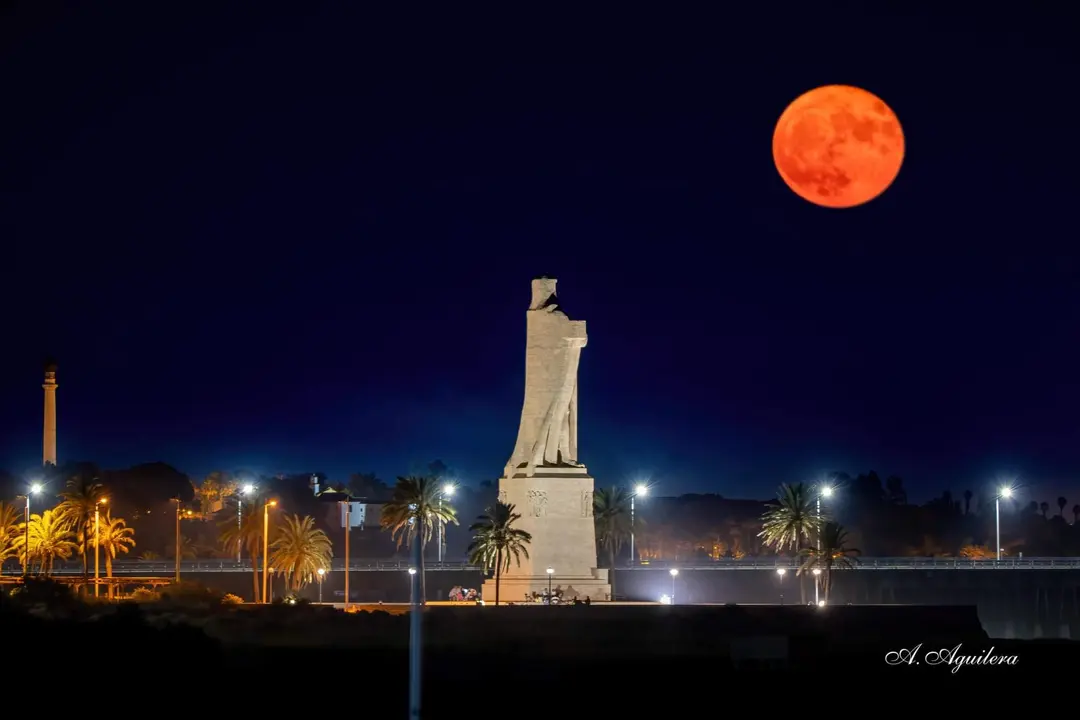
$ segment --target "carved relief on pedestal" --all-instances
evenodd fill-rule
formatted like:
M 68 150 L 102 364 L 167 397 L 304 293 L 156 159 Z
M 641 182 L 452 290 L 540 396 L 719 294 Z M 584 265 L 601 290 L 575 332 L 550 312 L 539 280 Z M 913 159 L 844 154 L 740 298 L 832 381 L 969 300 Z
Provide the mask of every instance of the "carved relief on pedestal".
M 582 491 L 581 508 L 581 513 L 582 517 L 593 517 L 594 501 L 594 490 Z
M 507 500 L 507 495 L 506 490 L 500 489 L 497 496 L 497 500 L 499 503 L 506 504 Z
M 530 512 L 533 517 L 542 517 L 546 516 L 548 496 L 546 491 L 538 490 L 528 490 L 527 495 L 530 506 Z

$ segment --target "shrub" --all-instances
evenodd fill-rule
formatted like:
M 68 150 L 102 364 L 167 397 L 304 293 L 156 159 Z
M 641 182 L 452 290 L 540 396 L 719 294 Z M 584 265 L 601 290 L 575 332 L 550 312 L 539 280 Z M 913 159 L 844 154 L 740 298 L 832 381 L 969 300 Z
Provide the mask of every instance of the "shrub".
M 240 597 L 234 594 L 228 593 L 221 599 L 222 604 L 231 605 L 236 605 L 243 604 L 244 600 Z
M 139 587 L 132 592 L 131 599 L 135 602 L 139 603 L 154 602 L 160 600 L 160 594 L 146 587 Z

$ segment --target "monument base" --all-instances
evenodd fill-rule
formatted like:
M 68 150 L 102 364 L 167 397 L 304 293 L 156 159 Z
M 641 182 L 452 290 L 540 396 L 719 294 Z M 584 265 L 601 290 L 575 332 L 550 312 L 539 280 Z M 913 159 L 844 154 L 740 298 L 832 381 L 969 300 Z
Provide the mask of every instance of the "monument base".
M 604 602 L 611 599 L 611 586 L 609 582 L 607 569 L 593 569 L 590 576 L 552 576 L 550 586 L 552 590 L 561 589 L 563 601 L 568 602 L 576 598 L 582 600 L 589 598 L 590 602 Z M 549 579 L 546 574 L 541 576 L 508 575 L 500 578 L 498 595 L 500 604 L 521 604 L 533 597 L 533 593 L 540 595 L 547 593 L 549 586 Z M 496 599 L 496 591 L 494 579 L 486 579 L 482 587 L 481 596 L 485 604 L 494 604 Z

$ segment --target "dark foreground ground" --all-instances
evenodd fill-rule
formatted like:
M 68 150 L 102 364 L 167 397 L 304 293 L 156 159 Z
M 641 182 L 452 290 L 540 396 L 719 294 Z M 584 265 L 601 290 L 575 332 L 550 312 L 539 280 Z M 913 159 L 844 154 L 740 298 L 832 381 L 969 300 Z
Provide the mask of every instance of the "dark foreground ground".
M 607 607 L 430 607 L 424 614 L 424 699 L 428 718 L 512 706 L 517 709 L 493 714 L 517 718 L 558 716 L 590 718 L 601 708 L 630 717 L 653 717 L 657 704 L 669 711 L 697 710 L 717 693 L 790 687 L 789 683 L 823 683 L 825 688 L 864 681 L 883 687 L 925 689 L 930 687 L 1027 681 L 1056 674 L 1080 661 L 1080 644 L 989 640 L 973 608 L 951 607 Z M 408 616 L 376 612 L 347 614 L 326 608 L 298 606 L 186 607 L 162 604 L 108 606 L 38 617 L 8 608 L 2 615 L 8 688 L 23 687 L 29 699 L 56 695 L 56 682 L 68 665 L 108 674 L 108 696 L 139 706 L 145 696 L 158 710 L 182 702 L 217 711 L 235 708 L 264 711 L 311 702 L 326 709 L 352 707 L 358 715 L 405 717 L 407 694 Z M 959 658 L 1016 656 L 1013 664 L 960 664 Z M 8 706 L 19 707 L 22 695 L 14 694 Z

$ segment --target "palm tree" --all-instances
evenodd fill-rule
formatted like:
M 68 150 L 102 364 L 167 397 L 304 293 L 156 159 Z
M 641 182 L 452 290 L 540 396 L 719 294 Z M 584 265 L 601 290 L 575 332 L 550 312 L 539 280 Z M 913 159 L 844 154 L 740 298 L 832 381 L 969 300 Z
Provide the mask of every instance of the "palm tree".
M 253 572 L 253 599 L 257 603 L 260 595 L 259 568 L 259 561 L 262 551 L 263 516 L 254 503 L 246 503 L 242 508 L 242 514 L 239 527 L 235 518 L 231 516 L 222 519 L 219 525 L 219 540 L 223 549 L 230 552 L 237 547 L 238 543 L 245 549 L 251 559 Z
M 1074 525 L 1078 522 L 1080 522 L 1080 504 L 1075 504 L 1072 509 L 1072 513 L 1074 518 Z
M 284 517 L 284 523 L 277 528 L 276 536 L 271 545 L 272 551 L 270 563 L 276 570 L 284 574 L 289 589 L 297 591 L 312 580 L 318 570 L 328 568 L 333 556 L 331 541 L 323 530 L 316 528 L 314 519 L 310 516 L 301 517 L 297 515 Z
M 93 533 L 91 527 L 98 502 L 105 498 L 105 488 L 94 478 L 89 479 L 81 473 L 67 480 L 65 491 L 60 493 L 61 501 L 57 509 L 59 516 L 58 520 L 67 524 L 74 535 L 78 545 L 77 549 L 82 560 L 84 577 L 88 575 L 87 549 L 86 539 Z
M 1049 504 L 1045 501 L 1044 501 L 1039 504 L 1039 509 L 1043 518 L 1046 519 L 1048 512 L 1050 508 Z
M 771 503 L 762 517 L 762 529 L 758 535 L 763 539 L 765 545 L 779 553 L 788 550 L 799 550 L 804 542 L 809 543 L 816 535 L 820 525 L 820 520 L 815 509 L 815 501 L 809 489 L 802 483 L 792 484 L 782 484 L 779 490 L 776 503 Z
M 609 581 L 612 587 L 611 594 L 612 600 L 616 598 L 615 578 L 616 557 L 624 542 L 632 532 L 630 507 L 631 495 L 624 488 L 612 487 L 607 489 L 598 489 L 594 492 L 593 505 L 593 513 L 596 539 L 599 547 L 607 551 L 609 558 Z
M 485 572 L 494 568 L 495 592 L 495 605 L 499 604 L 500 581 L 502 572 L 509 570 L 512 559 L 519 567 L 522 557 L 529 559 L 527 546 L 532 540 L 531 534 L 523 530 L 511 526 L 522 517 L 516 513 L 514 505 L 496 501 L 495 505 L 486 509 L 477 522 L 470 526 L 469 531 L 475 534 L 468 548 L 469 561 L 482 567 Z
M 765 545 L 779 554 L 786 550 L 793 550 L 797 552 L 818 533 L 821 519 L 816 511 L 815 499 L 811 490 L 802 483 L 792 484 L 782 484 L 779 489 L 776 503 L 770 504 L 762 517 L 762 530 L 758 533 Z M 800 592 L 805 603 L 805 586 L 800 581 Z
M 77 545 L 72 539 L 74 535 L 68 522 L 64 520 L 57 510 L 45 510 L 39 515 L 34 513 L 30 517 L 29 530 L 26 534 L 29 538 L 29 557 L 38 559 L 40 572 L 47 574 L 51 573 L 55 560 L 68 560 L 77 549 Z M 21 530 L 17 542 L 23 551 L 24 564 L 26 552 L 24 534 Z
M 828 604 L 831 587 L 832 572 L 834 568 L 854 568 L 855 556 L 860 554 L 860 550 L 848 546 L 848 535 L 843 526 L 835 522 L 825 522 L 821 528 L 820 547 L 807 547 L 800 552 L 806 558 L 796 573 L 801 576 L 816 569 L 821 571 L 820 577 L 825 601 Z
M 123 518 L 112 518 L 108 512 L 99 519 L 97 536 L 93 542 L 95 546 L 99 545 L 105 557 L 106 573 L 106 578 L 112 578 L 114 561 L 120 553 L 127 553 L 135 546 L 134 529 L 128 526 Z M 113 587 L 110 583 L 108 590 L 111 598 Z
M 19 533 L 23 512 L 22 508 L 17 509 L 11 503 L 0 502 L 0 567 L 7 560 L 18 556 L 16 537 Z
M 1059 516 L 1063 517 L 1063 513 L 1065 508 L 1067 504 L 1067 499 L 1064 497 L 1057 497 L 1057 505 L 1059 509 Z
M 426 588 L 424 564 L 424 548 L 431 539 L 435 527 L 442 523 L 458 523 L 455 509 L 443 498 L 438 482 L 431 477 L 398 477 L 389 502 L 383 505 L 380 518 L 380 526 L 391 533 L 399 549 L 404 545 L 410 545 L 419 538 L 420 545 L 419 555 L 420 559 L 420 601 L 426 603 Z

